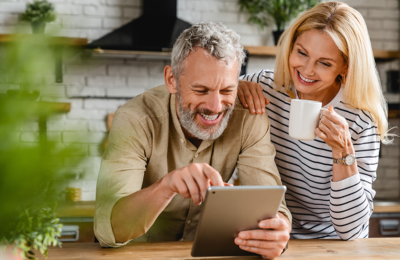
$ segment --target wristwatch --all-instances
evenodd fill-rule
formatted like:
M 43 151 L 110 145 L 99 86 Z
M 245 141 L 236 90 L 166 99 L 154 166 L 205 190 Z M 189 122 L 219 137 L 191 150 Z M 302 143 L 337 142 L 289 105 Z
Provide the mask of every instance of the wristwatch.
M 344 165 L 350 166 L 351 165 L 355 162 L 355 155 L 353 154 L 348 154 L 348 155 L 342 158 L 338 159 L 333 158 L 333 163 Z

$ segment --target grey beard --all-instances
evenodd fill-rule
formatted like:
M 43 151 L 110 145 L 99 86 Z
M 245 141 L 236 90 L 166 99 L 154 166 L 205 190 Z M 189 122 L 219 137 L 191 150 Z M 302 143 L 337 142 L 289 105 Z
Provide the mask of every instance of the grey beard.
M 191 112 L 189 108 L 185 109 L 182 99 L 180 95 L 180 91 L 179 88 L 176 95 L 178 102 L 178 110 L 180 118 L 179 119 L 181 126 L 185 129 L 192 135 L 198 139 L 206 141 L 210 140 L 214 140 L 221 136 L 225 130 L 228 124 L 229 119 L 234 109 L 234 105 L 230 107 L 226 107 L 222 110 L 225 114 L 219 124 L 215 126 L 204 128 L 201 127 L 196 123 L 195 118 L 196 114 L 201 112 L 197 109 Z

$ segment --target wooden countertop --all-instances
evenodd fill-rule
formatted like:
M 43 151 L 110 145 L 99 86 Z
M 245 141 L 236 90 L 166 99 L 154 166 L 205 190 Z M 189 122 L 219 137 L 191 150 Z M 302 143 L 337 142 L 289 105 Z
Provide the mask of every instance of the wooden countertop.
M 352 241 L 330 240 L 293 240 L 289 241 L 289 247 L 284 254 L 276 259 L 297 260 L 334 260 L 353 260 L 357 259 L 368 260 L 375 260 L 400 259 L 400 238 L 369 238 L 367 239 L 359 239 Z M 89 259 L 170 259 L 261 259 L 255 256 L 249 257 L 204 257 L 192 258 L 190 254 L 191 252 L 192 242 L 160 242 L 158 243 L 132 243 L 118 249 L 108 248 L 101 248 L 98 243 L 89 244 L 87 243 L 70 244 L 64 243 L 61 248 L 54 247 L 49 250 L 48 259 L 54 260 Z M 44 259 L 43 256 L 38 259 Z

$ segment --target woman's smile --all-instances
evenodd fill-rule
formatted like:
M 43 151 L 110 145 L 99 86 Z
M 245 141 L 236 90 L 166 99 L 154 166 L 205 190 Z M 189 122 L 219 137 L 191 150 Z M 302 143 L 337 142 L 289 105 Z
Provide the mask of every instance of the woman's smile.
M 313 80 L 308 78 L 303 75 L 297 70 L 296 69 L 298 77 L 300 82 L 303 84 L 307 85 L 311 85 L 319 81 L 317 80 Z

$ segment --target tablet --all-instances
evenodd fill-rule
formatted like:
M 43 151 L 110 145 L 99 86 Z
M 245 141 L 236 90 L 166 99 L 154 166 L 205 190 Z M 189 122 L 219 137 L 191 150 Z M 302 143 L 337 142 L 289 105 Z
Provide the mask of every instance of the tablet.
M 254 255 L 256 254 L 242 250 L 233 242 L 240 231 L 258 229 L 258 223 L 262 220 L 274 217 L 277 213 L 286 190 L 286 186 L 234 186 L 232 187 L 210 187 L 207 191 L 205 201 L 204 201 L 191 253 L 192 257 L 209 256 L 233 256 Z

